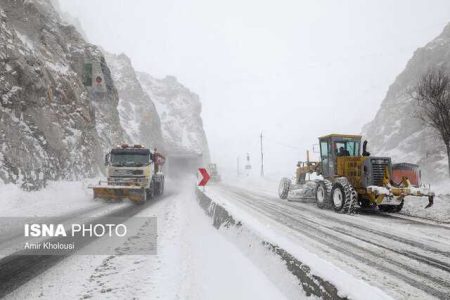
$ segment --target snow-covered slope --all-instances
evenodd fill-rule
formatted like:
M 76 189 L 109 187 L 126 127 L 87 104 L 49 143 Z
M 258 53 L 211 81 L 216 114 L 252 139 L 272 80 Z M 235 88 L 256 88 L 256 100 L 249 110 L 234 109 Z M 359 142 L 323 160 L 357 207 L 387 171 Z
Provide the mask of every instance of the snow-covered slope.
M 164 144 L 162 136 L 160 120 L 154 104 L 148 95 L 144 91 L 136 76 L 137 76 L 129 58 L 124 54 L 117 55 L 111 54 L 105 52 L 106 59 L 111 70 L 114 83 L 118 91 L 120 99 L 118 109 L 122 126 L 125 130 L 133 143 L 141 143 L 152 148 L 156 147 L 164 151 Z
M 178 154 L 202 154 L 205 162 L 209 161 L 209 151 L 201 117 L 201 104 L 197 95 L 178 82 L 176 78 L 172 76 L 168 76 L 163 79 L 157 79 L 143 72 L 138 72 L 138 78 L 143 87 L 155 104 L 160 117 L 163 136 L 170 153 Z
M 364 126 L 363 133 L 369 141 L 370 152 L 376 155 L 391 156 L 395 162 L 405 162 L 418 163 L 422 168 L 425 179 L 432 180 L 448 176 L 447 160 L 445 152 L 445 147 L 437 132 L 424 126 L 415 116 L 416 105 L 409 95 L 408 91 L 425 72 L 434 67 L 443 67 L 450 72 L 450 24 L 448 24 L 440 35 L 425 46 L 416 50 L 405 69 L 390 87 L 386 96 L 374 120 Z
M 102 164 L 102 153 L 113 144 L 123 141 L 125 136 L 120 124 L 117 108 L 119 98 L 113 83 L 109 69 L 102 54 L 97 47 L 86 42 L 74 27 L 63 23 L 48 0 L 20 0 L 14 1 L 0 0 L 0 181 L 20 183 L 24 188 L 32 189 L 40 187 L 46 180 L 71 179 L 95 175 Z M 86 65 L 92 65 L 93 79 L 99 76 L 103 79 L 101 84 L 93 83 L 93 87 L 86 87 L 83 83 L 83 71 Z

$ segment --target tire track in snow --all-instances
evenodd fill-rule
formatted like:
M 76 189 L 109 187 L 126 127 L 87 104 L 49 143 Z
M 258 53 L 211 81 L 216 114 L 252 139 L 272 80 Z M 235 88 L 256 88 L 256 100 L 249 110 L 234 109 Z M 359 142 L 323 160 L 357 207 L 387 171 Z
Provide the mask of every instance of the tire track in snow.
M 338 229 L 318 223 L 307 218 L 303 215 L 289 209 L 283 208 L 280 202 L 274 204 L 265 199 L 233 187 L 231 191 L 222 189 L 224 192 L 236 197 L 237 200 L 254 209 L 267 217 L 271 218 L 312 239 L 337 251 L 366 264 L 369 264 L 382 271 L 386 272 L 431 295 L 444 299 L 450 292 L 450 284 L 448 280 L 448 265 L 446 262 L 427 259 L 422 256 L 407 255 L 385 246 L 360 238 L 355 235 L 349 235 L 348 231 Z M 413 268 L 406 263 L 402 263 L 393 258 L 383 256 L 383 251 L 378 251 L 370 250 L 360 245 L 360 241 L 370 244 L 383 250 L 393 251 L 397 256 L 399 254 L 406 255 L 408 259 L 439 269 L 447 274 L 447 279 L 443 279 L 426 273 L 419 268 Z M 420 243 L 414 245 L 414 242 L 399 238 L 399 242 L 406 241 L 408 245 L 412 244 L 417 247 L 421 247 Z M 347 238 L 340 237 L 331 232 L 335 231 Z M 354 224 L 347 222 L 347 225 L 354 227 Z M 374 229 L 372 234 L 379 234 Z M 349 241 L 349 237 L 357 240 Z M 381 258 L 384 263 L 378 263 Z M 331 219 L 330 216 L 324 216 Z M 337 220 L 339 223 L 343 220 Z M 407 274 L 403 274 L 406 270 Z M 358 228 L 364 230 L 365 228 Z
M 13 254 L 0 259 L 0 298 L 4 297 L 28 281 L 54 266 L 71 255 L 27 255 Z M 110 217 L 126 217 L 130 218 L 143 210 L 169 196 L 171 195 L 167 192 L 163 197 L 157 198 L 142 205 L 129 205 L 121 209 L 113 210 L 112 212 L 99 216 L 99 218 Z M 84 247 L 96 239 L 91 239 L 83 245 Z
M 341 226 L 344 225 L 348 226 L 353 229 L 357 229 L 363 231 L 365 233 L 369 232 L 377 237 L 377 238 L 381 236 L 389 240 L 394 240 L 400 243 L 408 245 L 424 251 L 429 251 L 446 257 L 450 256 L 450 251 L 438 249 L 427 244 L 421 242 L 417 240 L 413 240 L 397 235 L 393 235 L 384 231 L 374 229 L 370 227 L 374 223 L 364 219 L 357 219 L 355 220 L 364 222 L 368 225 L 363 227 L 360 223 L 347 221 L 349 220 L 353 220 L 353 218 L 346 215 L 338 215 L 334 216 L 326 213 L 322 210 L 317 208 L 298 203 L 288 202 L 280 202 L 280 199 L 258 195 L 245 190 L 239 189 L 238 193 L 254 199 L 257 199 L 271 205 L 274 205 L 281 208 L 288 207 L 294 208 L 297 212 L 301 213 L 303 218 L 308 218 L 311 222 L 315 222 L 317 225 L 324 226 L 324 224 L 316 222 L 309 218 L 309 216 L 304 214 L 305 209 L 312 215 L 320 216 L 323 219 L 335 221 L 337 225 Z M 436 225 L 442 229 L 449 231 L 443 233 L 450 236 L 450 227 Z M 412 220 L 412 222 L 421 224 L 422 225 L 428 225 L 428 223 L 419 222 Z M 236 191 L 236 187 L 228 187 Z M 439 240 L 439 244 L 442 245 L 443 240 Z M 387 215 L 381 214 L 383 218 Z M 424 233 L 422 237 L 427 237 Z M 446 264 L 449 268 L 450 268 L 450 264 Z M 448 244 L 450 245 L 450 240 Z

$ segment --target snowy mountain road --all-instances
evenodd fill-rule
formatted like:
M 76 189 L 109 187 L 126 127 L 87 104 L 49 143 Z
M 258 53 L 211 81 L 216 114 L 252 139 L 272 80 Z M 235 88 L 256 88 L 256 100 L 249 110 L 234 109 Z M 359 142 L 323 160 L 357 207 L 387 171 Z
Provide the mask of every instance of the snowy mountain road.
M 0 259 L 0 299 L 26 282 L 48 269 L 52 267 L 67 257 L 63 255 L 27 255 L 13 254 Z M 109 207 L 106 205 L 95 205 L 92 207 L 81 209 L 71 213 L 68 213 L 58 218 L 61 222 L 65 222 L 79 218 L 83 215 L 100 219 L 108 217 L 121 217 L 130 218 L 137 214 L 143 210 L 160 201 L 167 197 L 170 197 L 170 193 L 157 199 L 148 202 L 143 205 L 136 205 L 128 202 L 118 203 Z M 96 239 L 79 239 L 79 245 L 85 246 Z M 23 239 L 23 232 L 20 235 L 14 233 L 12 238 L 19 238 Z M 3 242 L 10 242 L 10 238 L 9 240 Z M 0 247 L 2 247 L 1 240 Z
M 277 226 L 284 230 L 285 234 L 313 252 L 352 274 L 376 285 L 384 290 L 390 290 L 395 298 L 421 298 L 433 296 L 440 299 L 448 298 L 450 294 L 450 239 L 450 225 L 398 215 L 383 214 L 376 212 L 362 212 L 355 215 L 341 215 L 329 210 L 321 210 L 310 202 L 290 202 L 279 199 L 276 195 L 264 190 L 258 192 L 245 187 L 226 185 L 210 186 L 208 194 L 214 199 L 222 199 L 255 215 L 267 222 L 268 226 Z
M 103 204 L 102 207 L 106 210 L 116 207 L 115 214 L 136 218 L 148 217 L 157 219 L 157 253 L 149 255 L 72 255 L 68 257 L 54 256 L 26 256 L 5 258 L 0 263 L 0 297 L 6 299 L 218 299 L 259 299 L 263 300 L 282 299 L 308 299 L 297 287 L 297 282 L 289 276 L 283 277 L 284 286 L 292 287 L 289 293 L 274 283 L 237 248 L 212 226 L 209 218 L 196 202 L 194 189 L 195 177 L 173 183 L 168 182 L 165 196 L 138 206 L 128 202 Z M 119 246 L 120 250 L 138 245 L 141 238 L 140 233 L 148 233 L 148 227 L 137 230 L 138 234 L 129 238 L 130 242 Z M 90 206 L 92 202 L 91 195 L 87 193 L 83 195 L 83 187 L 77 184 L 74 190 L 78 189 L 80 205 Z M 83 247 L 87 249 L 97 247 L 102 243 L 101 239 Z M 54 202 L 59 201 L 51 194 L 46 196 Z

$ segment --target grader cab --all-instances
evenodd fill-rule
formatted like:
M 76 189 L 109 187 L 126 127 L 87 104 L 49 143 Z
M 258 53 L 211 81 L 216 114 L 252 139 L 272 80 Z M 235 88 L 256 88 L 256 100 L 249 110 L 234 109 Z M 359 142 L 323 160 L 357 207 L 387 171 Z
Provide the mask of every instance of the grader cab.
M 401 211 L 406 196 L 413 196 L 428 197 L 429 201 L 428 208 L 433 204 L 434 193 L 424 187 L 413 186 L 407 177 L 403 177 L 399 184 L 391 180 L 392 164 L 390 157 L 373 157 L 365 149 L 366 142 L 361 146 L 361 136 L 357 135 L 330 134 L 319 138 L 320 162 L 308 162 L 310 168 L 297 169 L 296 179 L 292 181 L 286 178 L 282 179 L 279 189 L 280 198 L 287 199 L 315 198 L 318 206 L 322 208 L 332 206 L 336 212 L 353 212 L 356 206 L 365 207 L 378 206 L 381 211 L 396 212 Z M 306 172 L 321 175 L 321 179 L 305 181 Z

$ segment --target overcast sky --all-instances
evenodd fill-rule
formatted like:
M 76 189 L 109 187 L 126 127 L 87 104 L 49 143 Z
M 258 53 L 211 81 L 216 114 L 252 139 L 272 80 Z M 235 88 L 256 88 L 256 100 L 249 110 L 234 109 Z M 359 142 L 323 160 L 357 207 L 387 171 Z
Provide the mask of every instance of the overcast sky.
M 373 118 L 389 86 L 403 69 L 414 51 L 438 35 L 450 20 L 450 0 L 294 0 L 290 1 L 234 0 L 221 1 L 203 0 L 127 0 L 60 0 L 61 8 L 79 19 L 89 40 L 112 52 L 125 53 L 130 57 L 136 69 L 161 77 L 172 75 L 200 96 L 203 106 L 202 114 L 213 160 L 223 169 L 234 170 L 238 155 L 242 160 L 249 151 L 255 173 L 259 172 L 259 133 L 263 130 L 267 173 L 292 175 L 296 161 L 305 159 L 305 151 L 317 142 L 317 136 L 329 133 L 360 133 L 362 126 Z

